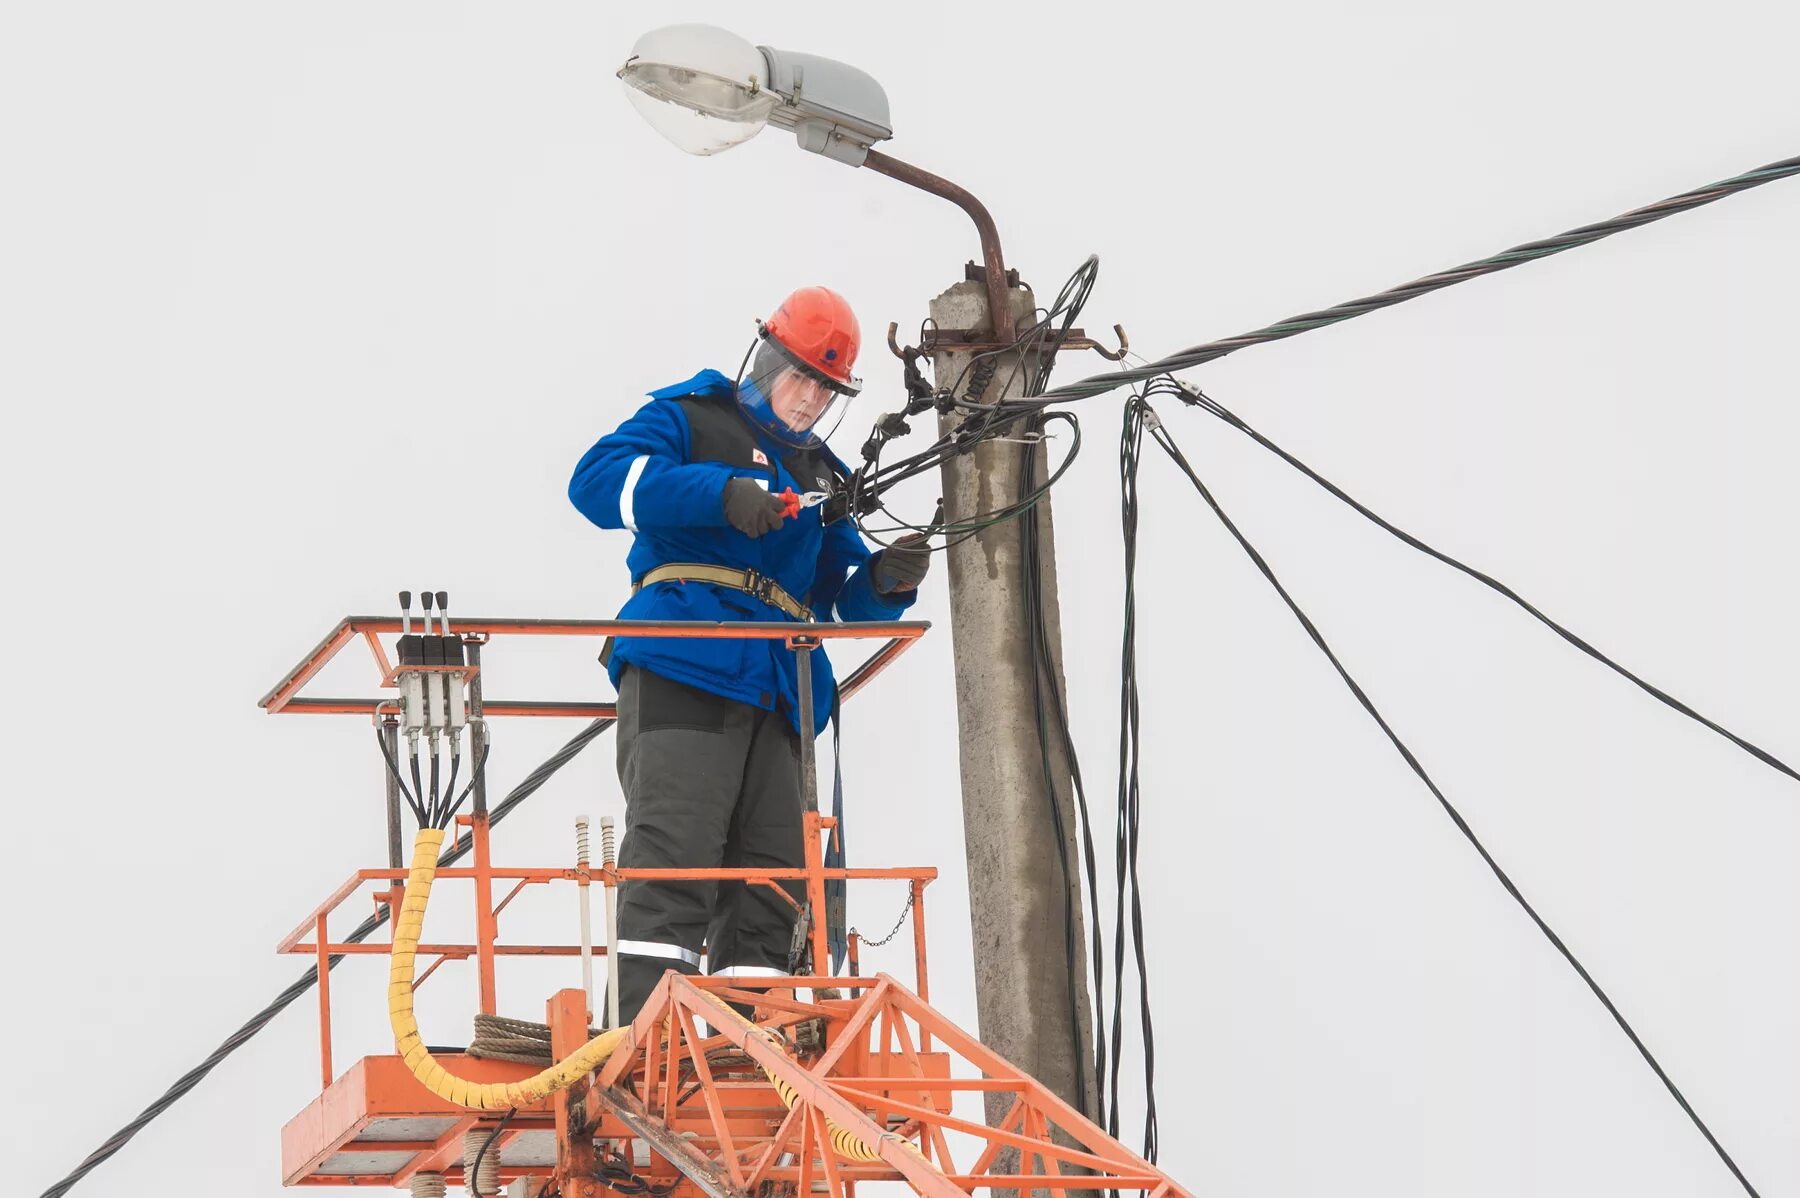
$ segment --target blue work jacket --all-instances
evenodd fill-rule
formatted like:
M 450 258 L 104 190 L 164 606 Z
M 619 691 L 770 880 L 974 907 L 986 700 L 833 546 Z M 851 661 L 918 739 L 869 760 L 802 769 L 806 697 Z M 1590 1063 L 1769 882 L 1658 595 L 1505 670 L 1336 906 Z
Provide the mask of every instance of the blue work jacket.
M 873 586 L 872 554 L 848 519 L 824 525 L 821 507 L 808 508 L 761 538 L 749 538 L 727 523 L 723 503 L 724 485 L 734 477 L 751 477 L 776 492 L 839 491 L 850 472 L 823 444 L 800 451 L 772 439 L 740 413 L 731 379 L 707 369 L 688 380 L 650 393 L 651 401 L 582 456 L 569 485 L 570 500 L 583 515 L 603 529 L 629 529 L 635 536 L 626 561 L 633 581 L 665 563 L 699 563 L 757 570 L 809 608 L 818 620 L 875 621 L 899 618 L 917 596 L 914 590 L 882 595 Z M 748 705 L 783 711 L 799 730 L 795 654 L 778 640 L 623 637 L 614 640 L 608 666 L 615 687 L 626 663 Z M 708 583 L 665 581 L 637 591 L 618 613 L 619 619 L 792 622 L 783 611 L 746 593 Z M 836 682 L 825 652 L 813 652 L 814 735 L 823 730 L 833 709 Z

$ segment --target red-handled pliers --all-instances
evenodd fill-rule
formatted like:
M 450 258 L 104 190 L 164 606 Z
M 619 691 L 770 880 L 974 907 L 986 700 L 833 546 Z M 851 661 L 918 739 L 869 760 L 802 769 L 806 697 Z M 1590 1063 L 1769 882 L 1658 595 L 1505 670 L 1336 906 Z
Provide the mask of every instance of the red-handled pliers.
M 790 487 L 775 495 L 785 503 L 783 518 L 796 518 L 802 510 L 820 505 L 830 498 L 830 493 L 819 491 L 797 493 Z

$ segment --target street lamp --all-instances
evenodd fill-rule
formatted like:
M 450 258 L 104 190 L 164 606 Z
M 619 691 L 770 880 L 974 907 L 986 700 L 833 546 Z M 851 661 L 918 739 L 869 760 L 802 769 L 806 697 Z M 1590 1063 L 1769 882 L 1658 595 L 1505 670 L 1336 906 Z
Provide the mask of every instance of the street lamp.
M 635 109 L 662 135 L 688 154 L 711 155 L 745 142 L 769 125 L 792 131 L 800 148 L 854 166 L 863 166 L 956 203 L 975 221 L 981 241 L 990 314 L 998 343 L 1011 344 L 1016 328 L 1007 296 L 1006 272 L 997 230 L 990 214 L 972 194 L 948 181 L 874 150 L 874 144 L 892 137 L 886 93 L 872 77 L 853 66 L 818 56 L 757 46 L 729 31 L 706 25 L 684 23 L 643 34 L 618 74 Z

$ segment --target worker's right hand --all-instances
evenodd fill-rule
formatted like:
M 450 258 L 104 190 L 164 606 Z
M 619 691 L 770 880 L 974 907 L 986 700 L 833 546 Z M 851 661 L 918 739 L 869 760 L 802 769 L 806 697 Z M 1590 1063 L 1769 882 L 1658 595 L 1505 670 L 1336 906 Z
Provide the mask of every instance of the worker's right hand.
M 723 496 L 724 515 L 731 526 L 750 538 L 757 538 L 780 527 L 786 507 L 784 500 L 772 494 L 756 480 L 744 477 L 734 477 L 726 483 Z

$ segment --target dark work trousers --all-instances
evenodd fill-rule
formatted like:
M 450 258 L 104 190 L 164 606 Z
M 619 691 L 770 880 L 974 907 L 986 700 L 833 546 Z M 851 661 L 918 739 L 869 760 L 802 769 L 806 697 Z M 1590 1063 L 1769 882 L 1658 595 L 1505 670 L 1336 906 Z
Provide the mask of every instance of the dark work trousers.
M 625 831 L 618 858 L 620 868 L 799 868 L 805 863 L 798 738 L 785 716 L 692 688 L 635 667 L 627 667 L 619 683 L 617 736 L 618 774 L 627 801 Z M 785 974 L 797 909 L 769 887 L 742 882 L 634 882 L 620 885 L 618 968 L 621 1020 L 630 1023 L 667 969 L 697 974 L 705 944 L 709 972 L 761 976 Z M 796 880 L 782 885 L 798 904 L 804 901 L 804 884 Z

